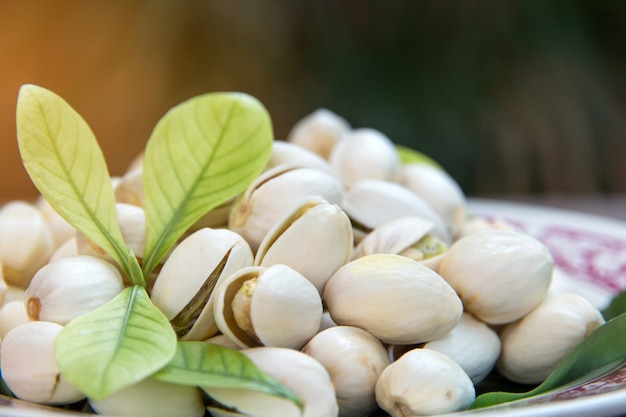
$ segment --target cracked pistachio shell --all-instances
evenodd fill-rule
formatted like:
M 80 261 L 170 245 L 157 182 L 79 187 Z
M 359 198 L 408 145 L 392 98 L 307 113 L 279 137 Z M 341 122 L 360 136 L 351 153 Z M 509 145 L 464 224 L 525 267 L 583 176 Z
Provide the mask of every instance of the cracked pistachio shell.
M 522 319 L 506 326 L 500 335 L 502 343 L 502 353 L 497 364 L 498 371 L 507 378 L 513 381 L 526 384 L 533 384 L 542 382 L 556 367 L 562 358 L 579 342 L 592 331 L 604 323 L 601 313 L 580 295 L 572 293 L 564 293 L 547 299 Z
M 200 389 L 194 386 L 176 384 L 149 378 L 117 391 L 100 401 L 89 400 L 90 406 L 99 414 L 123 417 L 204 417 L 205 409 Z
M 330 155 L 329 161 L 334 173 L 340 180 L 345 189 L 348 189 L 358 182 L 367 179 L 390 181 L 394 182 L 400 180 L 401 164 L 392 141 L 382 133 L 374 129 L 365 128 L 350 130 L 333 149 Z
M 81 400 L 84 396 L 61 376 L 54 359 L 54 343 L 58 334 L 63 328 L 60 324 L 41 321 L 34 321 L 22 324 L 9 331 L 4 337 L 0 346 L 0 361 L 2 365 L 2 377 L 10 389 L 18 398 L 35 403 L 55 405 L 72 403 Z
M 317 154 L 305 148 L 286 141 L 276 140 L 273 141 L 271 153 L 267 164 L 265 168 L 267 170 L 280 165 L 286 165 L 318 169 L 329 172 L 331 171 L 329 163 L 323 158 Z
M 426 342 L 440 338 L 455 327 L 459 321 L 462 313 L 462 303 L 458 296 L 446 281 L 435 272 L 416 261 L 402 256 L 390 254 L 375 254 L 359 258 L 348 263 L 335 272 L 325 287 L 324 298 L 328 310 L 332 318 L 337 324 L 360 327 L 368 331 L 385 343 L 396 344 L 413 344 Z
M 350 130 L 350 126 L 346 120 L 329 110 L 321 108 L 306 116 L 296 123 L 287 135 L 286 140 L 289 142 L 307 149 L 325 159 L 328 159 L 332 150 L 335 146 L 343 137 Z
M 431 222 L 418 217 L 402 217 L 391 220 L 376 228 L 360 241 L 353 252 L 352 259 L 356 259 L 363 256 L 379 253 L 397 254 L 413 259 L 436 271 L 443 254 L 447 248 L 443 242 L 431 235 L 435 225 Z
M 12 201 L 7 203 L 0 208 L 0 261 L 2 265 L 4 280 L 10 285 L 26 288 L 37 270 L 46 264 L 54 249 L 54 242 L 52 233 L 41 212 L 32 204 L 21 201 Z
M 220 403 L 238 410 L 243 415 L 251 417 L 336 417 L 338 413 L 338 407 L 332 382 L 326 369 L 316 360 L 310 356 L 297 350 L 273 347 L 259 347 L 241 350 L 255 365 L 270 376 L 282 383 L 303 401 L 304 407 L 301 413 L 296 405 L 289 400 L 255 391 L 250 391 L 242 389 L 216 388 L 205 388 L 206 393 Z M 237 414 L 226 414 L 217 414 L 228 416 Z
M 423 349 L 413 349 L 388 366 L 382 373 L 376 384 L 375 391 L 378 405 L 393 417 L 402 417 L 440 414 L 460 411 L 468 407 L 473 401 L 475 397 L 474 387 L 470 379 L 459 365 L 442 353 L 433 350 Z
M 141 207 L 144 206 L 142 171 L 142 167 L 139 167 L 132 170 L 128 171 L 120 178 L 115 187 L 114 193 L 115 199 L 117 203 L 123 203 Z
M 108 262 L 102 259 L 90 256 L 81 255 L 59 259 L 46 265 L 37 272 L 25 292 L 27 313 L 30 319 L 54 322 L 64 325 L 75 318 L 99 307 L 112 299 L 124 289 L 123 279 L 118 270 Z
M 213 314 L 214 291 L 225 278 L 242 268 L 253 265 L 253 254 L 247 242 L 237 233 L 224 229 L 203 228 L 191 234 L 177 245 L 163 265 L 155 281 L 151 294 L 152 301 L 166 316 L 174 328 L 179 338 L 183 340 L 204 340 L 218 333 Z
M 351 223 L 348 217 L 339 206 L 330 203 L 319 197 L 311 196 L 296 205 L 280 219 L 267 234 L 261 243 L 255 257 L 254 265 L 266 267 L 279 264 L 284 264 L 299 272 L 316 286 L 317 290 L 321 293 L 330 276 L 351 258 L 353 239 Z
M 484 323 L 467 313 L 464 312 L 458 325 L 442 338 L 425 344 L 422 348 L 435 350 L 446 355 L 462 367 L 475 385 L 484 379 L 494 367 L 501 351 L 501 343 L 497 333 Z
M 463 227 L 467 213 L 466 206 L 466 199 L 462 190 L 458 184 L 451 176 L 441 169 L 425 164 L 409 164 L 403 166 L 399 183 L 419 196 L 440 216 L 447 226 L 449 231 L 452 236 L 458 236 Z
M 238 345 L 243 348 L 262 346 L 285 347 L 299 349 L 316 334 L 320 326 L 323 310 L 321 298 L 315 286 L 301 274 L 285 265 L 276 265 L 269 267 L 251 267 L 242 269 L 228 277 L 216 290 L 214 308 L 215 320 L 220 331 Z M 239 304 L 235 301 L 243 296 L 243 302 Z
M 378 180 L 364 180 L 357 183 L 348 190 L 341 205 L 342 209 L 348 214 L 355 228 L 360 229 L 367 233 L 394 219 L 402 217 L 418 217 L 431 222 L 435 225 L 432 234 L 442 240 L 445 244 L 449 244 L 451 240 L 447 227 L 437 213 L 419 196 L 400 185 L 391 182 Z
M 463 301 L 465 309 L 481 320 L 489 324 L 504 324 L 512 322 L 526 315 L 542 302 L 550 285 L 553 269 L 553 259 L 547 247 L 531 236 L 518 232 L 502 230 L 487 230 L 471 234 L 457 241 L 449 247 L 440 264 L 439 273 L 457 292 Z
M 301 168 L 290 166 L 280 165 L 261 174 L 235 203 L 230 213 L 229 222 L 230 229 L 242 235 L 248 242 L 255 253 L 263 239 L 268 232 L 281 217 L 295 205 L 308 196 L 318 196 L 333 204 L 339 204 L 343 197 L 343 191 L 338 180 L 327 172 L 311 168 Z
M 356 327 L 346 326 L 335 326 L 327 329 L 317 334 L 303 347 L 302 351 L 319 361 L 328 372 L 335 389 L 341 417 L 360 417 L 369 415 L 376 410 L 377 406 L 374 389 L 377 380 L 382 372 L 390 363 L 384 346 L 379 340 L 365 330 Z

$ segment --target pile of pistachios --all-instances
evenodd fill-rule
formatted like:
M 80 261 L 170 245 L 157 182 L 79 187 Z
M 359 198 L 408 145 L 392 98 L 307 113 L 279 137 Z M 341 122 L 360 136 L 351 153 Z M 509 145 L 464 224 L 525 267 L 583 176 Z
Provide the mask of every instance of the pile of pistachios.
M 464 410 L 475 400 L 475 386 L 494 371 L 517 383 L 538 384 L 546 378 L 569 351 L 604 319 L 598 310 L 577 294 L 560 293 L 551 286 L 555 266 L 549 250 L 540 242 L 503 221 L 469 216 L 461 187 L 439 166 L 419 153 L 399 147 L 377 129 L 351 127 L 345 119 L 323 108 L 298 121 L 284 140 L 275 140 L 263 172 L 241 193 L 207 212 L 182 235 L 149 275 L 146 288 L 152 302 L 168 320 L 179 341 L 201 341 L 239 350 L 264 372 L 283 384 L 301 399 L 301 408 L 288 400 L 240 386 L 207 387 L 175 384 L 149 377 L 100 399 L 87 398 L 85 410 L 117 416 L 248 416 L 367 417 L 381 409 L 394 417 L 438 414 Z M 0 207 L 0 302 L 1 369 L 4 382 L 17 398 L 43 404 L 60 405 L 84 401 L 86 394 L 66 380 L 54 360 L 55 339 L 65 325 L 110 301 L 132 283 L 110 254 L 62 218 L 42 197 L 34 203 L 13 200 Z M 111 180 L 117 217 L 125 244 L 140 261 L 144 256 L 146 229 L 142 176 L 143 155 L 139 155 L 124 174 Z

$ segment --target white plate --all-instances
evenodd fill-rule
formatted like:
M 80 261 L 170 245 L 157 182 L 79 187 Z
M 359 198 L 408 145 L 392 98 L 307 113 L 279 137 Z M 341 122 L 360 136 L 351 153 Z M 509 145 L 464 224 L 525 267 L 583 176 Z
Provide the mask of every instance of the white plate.
M 523 204 L 471 199 L 469 203 L 469 210 L 472 214 L 493 219 L 500 218 L 510 223 L 516 228 L 537 238 L 550 248 L 560 272 L 555 275 L 558 286 L 580 293 L 598 307 L 603 307 L 613 295 L 626 287 L 626 224 L 615 220 L 557 209 L 551 209 Z M 626 365 L 584 384 L 572 384 L 569 388 L 530 399 L 482 410 L 450 414 L 456 416 L 550 417 L 563 416 L 583 417 L 588 416 L 595 417 L 626 416 Z M 24 407 L 21 403 L 0 398 L 0 416 L 43 417 L 57 417 L 65 415 Z

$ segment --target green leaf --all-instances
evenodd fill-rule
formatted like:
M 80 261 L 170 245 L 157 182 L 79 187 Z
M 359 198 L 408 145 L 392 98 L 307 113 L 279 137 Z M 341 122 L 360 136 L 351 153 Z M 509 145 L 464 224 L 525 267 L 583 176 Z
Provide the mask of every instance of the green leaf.
M 253 97 L 239 93 L 213 93 L 195 97 L 171 109 L 157 124 L 146 146 L 143 167 L 143 180 L 147 235 L 143 264 L 144 277 L 148 275 L 167 251 L 184 232 L 205 213 L 242 192 L 260 173 L 268 160 L 273 139 L 271 120 L 265 108 Z
M 612 299 L 608 306 L 602 311 L 603 316 L 607 321 L 616 317 L 626 312 L 626 291 L 622 291 Z
M 122 237 L 117 218 L 114 195 L 105 161 L 94 135 L 82 117 L 60 97 L 47 89 L 32 85 L 23 85 L 19 91 L 17 106 L 17 138 L 23 164 L 34 184 L 46 200 L 62 217 L 113 257 L 128 275 L 130 270 L 126 247 Z
M 289 389 L 257 368 L 252 361 L 238 351 L 217 345 L 203 342 L 179 342 L 176 353 L 170 362 L 162 369 L 153 375 L 154 378 L 173 383 L 197 386 L 208 388 L 229 388 L 253 390 L 288 399 L 300 407 L 302 406 L 301 400 Z
M 586 376 L 597 376 L 597 370 L 626 359 L 626 315 L 623 314 L 605 323 L 587 336 L 570 351 L 546 380 L 536 388 L 525 393 L 492 392 L 483 394 L 477 397 L 469 409 L 482 408 L 521 399 L 529 398 L 559 387 Z
M 403 165 L 412 164 L 412 163 L 429 165 L 438 169 L 443 170 L 443 168 L 436 161 L 422 153 L 410 148 L 399 145 L 395 145 L 396 151 L 400 160 Z
M 100 400 L 120 389 L 144 379 L 168 363 L 176 352 L 176 337 L 167 319 L 151 302 L 144 288 L 139 286 L 134 286 L 125 289 L 112 300 L 99 308 L 81 316 L 68 323 L 58 336 L 55 345 L 55 359 L 62 375 L 72 384 L 89 398 Z

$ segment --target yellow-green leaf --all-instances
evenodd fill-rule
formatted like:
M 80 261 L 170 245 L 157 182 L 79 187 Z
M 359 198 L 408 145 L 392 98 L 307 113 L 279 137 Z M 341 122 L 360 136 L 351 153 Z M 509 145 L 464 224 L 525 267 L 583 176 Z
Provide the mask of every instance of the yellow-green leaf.
M 170 362 L 162 369 L 152 376 L 154 378 L 173 383 L 190 385 L 208 388 L 229 388 L 253 390 L 272 395 L 285 398 L 293 402 L 298 406 L 302 406 L 301 400 L 290 390 L 276 380 L 259 370 L 252 361 L 238 351 L 217 345 L 204 342 L 179 342 L 176 353 Z
M 85 121 L 69 104 L 56 94 L 44 88 L 33 85 L 24 85 L 19 90 L 16 119 L 18 144 L 23 164 L 35 186 L 52 207 L 66 220 L 113 257 L 128 275 L 130 269 L 129 260 L 117 219 L 114 196 L 106 163 L 94 135 Z
M 167 319 L 151 302 L 144 288 L 139 286 L 133 286 L 124 290 L 112 300 L 99 308 L 81 316 L 68 323 L 58 336 L 55 345 L 55 359 L 62 375 L 73 385 L 90 398 L 99 401 L 114 392 L 148 377 L 168 363 L 176 352 L 176 336 Z
M 144 277 L 148 275 L 167 251 L 186 229 L 211 209 L 232 198 L 244 190 L 263 169 L 269 157 L 273 136 L 271 121 L 268 113 L 261 103 L 251 96 L 240 93 L 211 93 L 193 98 L 171 109 L 157 124 L 146 146 L 143 169 L 143 180 L 147 235 L 143 264 Z
M 424 154 L 411 148 L 406 147 L 401 145 L 395 145 L 396 151 L 400 160 L 403 165 L 410 164 L 423 164 L 432 166 L 439 169 L 443 170 L 440 164 L 438 164 L 435 160 Z

